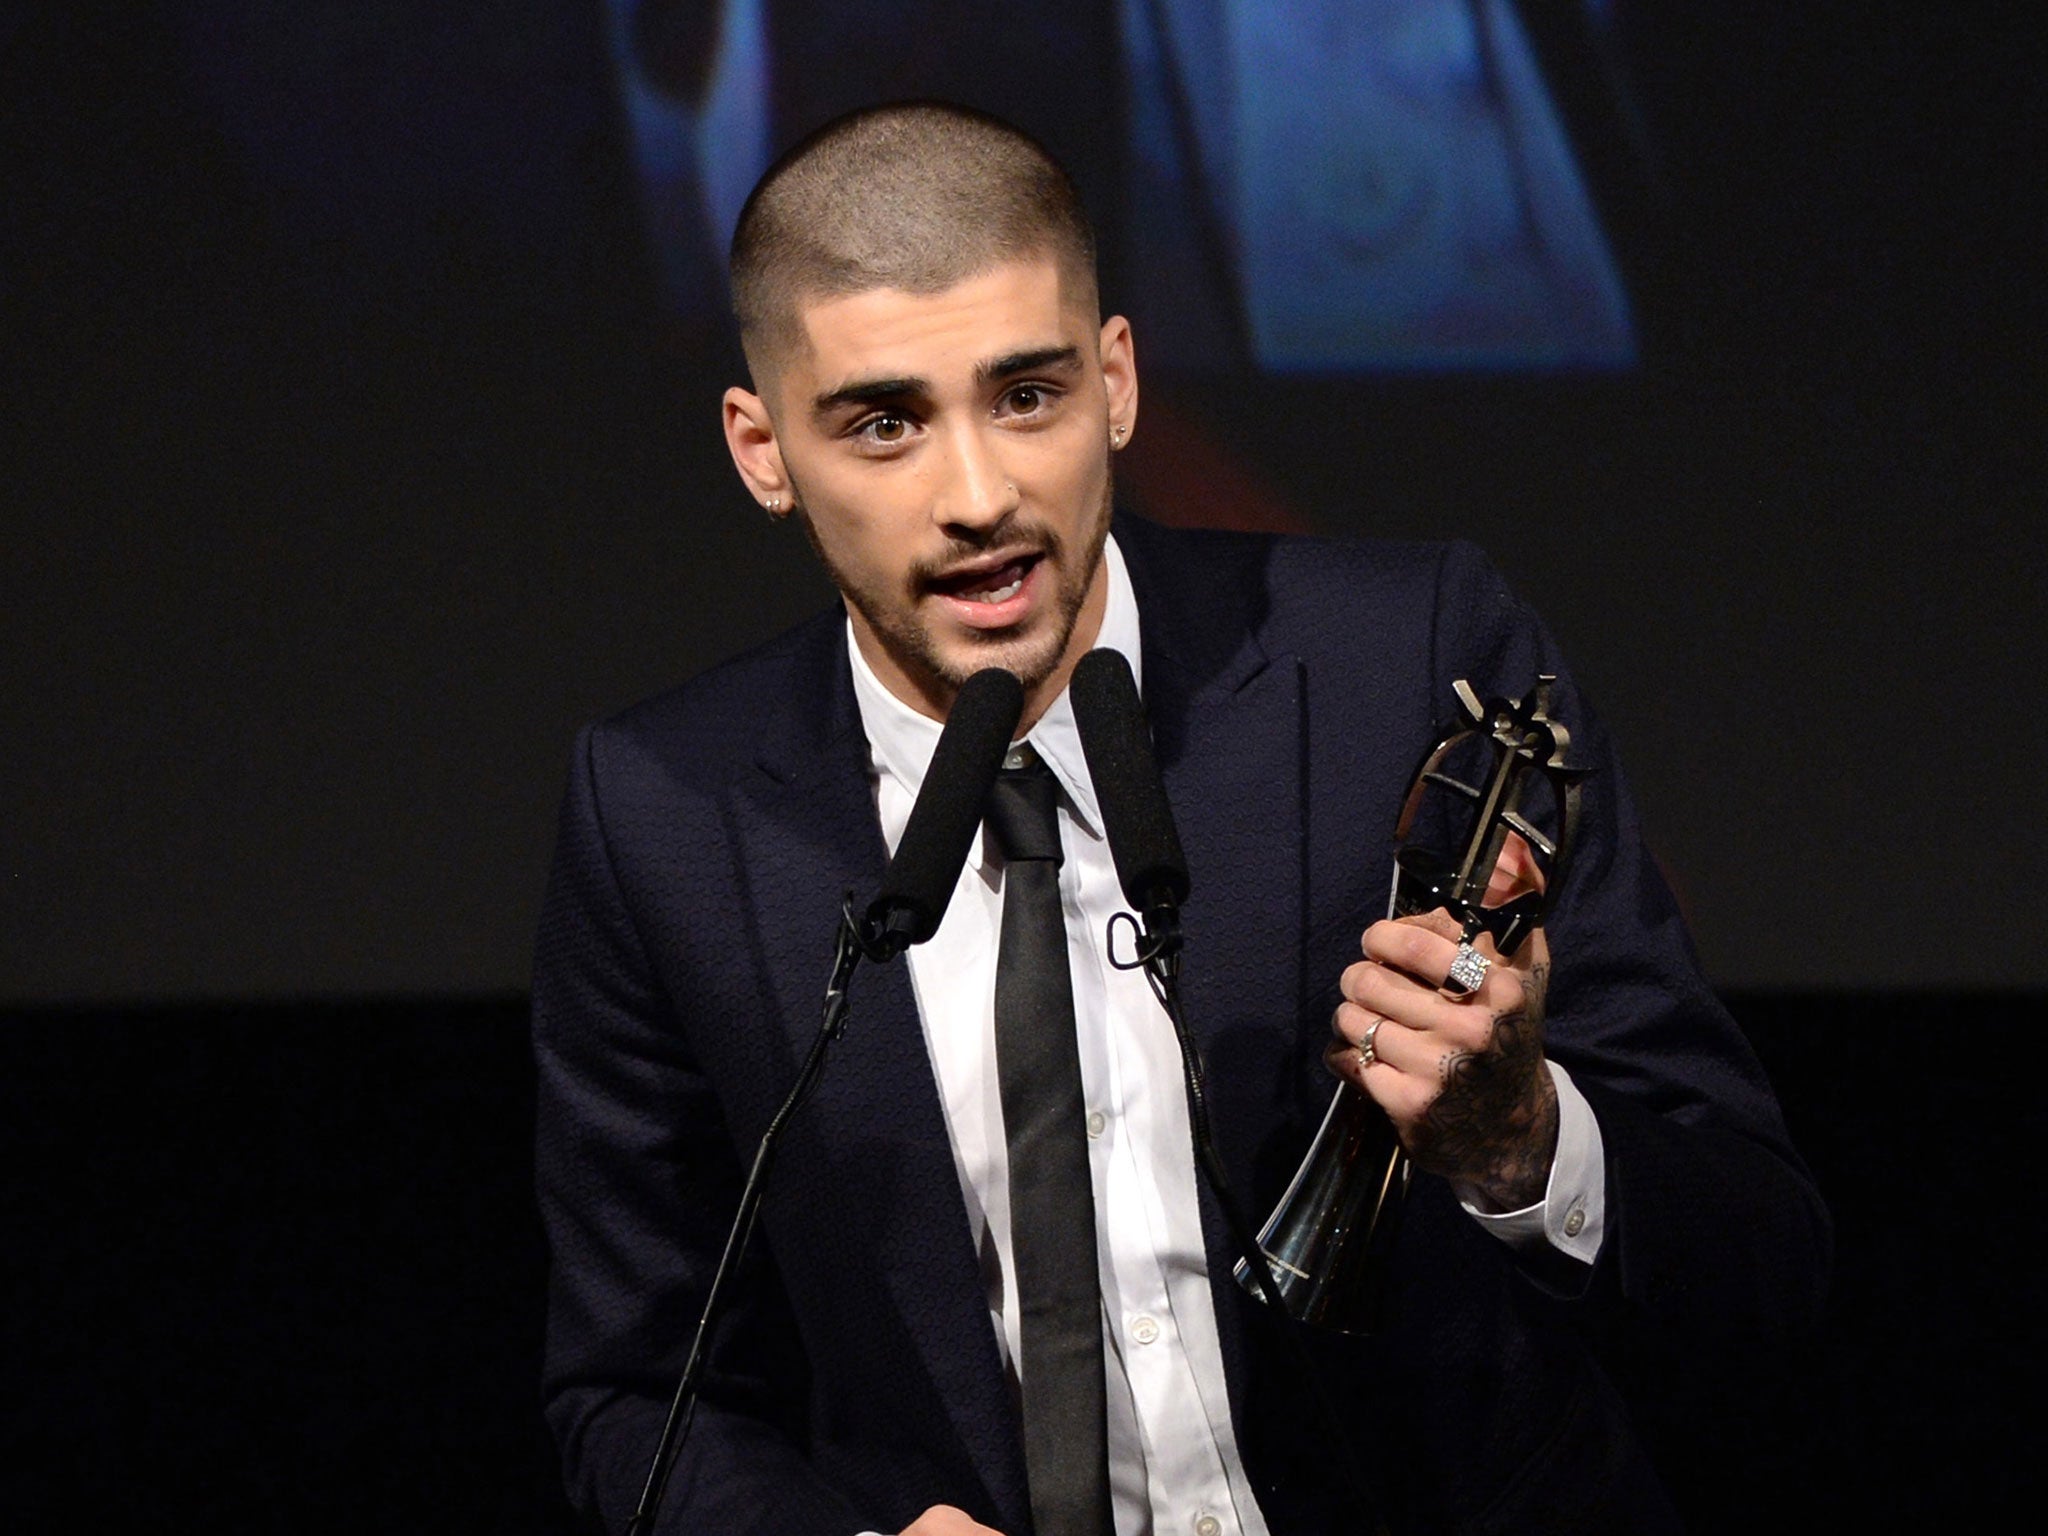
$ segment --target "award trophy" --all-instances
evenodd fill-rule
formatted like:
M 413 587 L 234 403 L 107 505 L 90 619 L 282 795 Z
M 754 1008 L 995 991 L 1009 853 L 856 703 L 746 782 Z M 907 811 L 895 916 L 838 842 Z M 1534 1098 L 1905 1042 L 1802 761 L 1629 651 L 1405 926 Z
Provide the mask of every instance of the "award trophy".
M 1553 675 L 1541 675 L 1525 698 L 1482 701 L 1464 679 L 1454 684 L 1461 720 L 1441 735 L 1414 775 L 1395 830 L 1395 875 L 1389 915 L 1399 917 L 1445 908 L 1460 926 L 1462 946 L 1486 932 L 1509 960 L 1544 919 L 1550 895 L 1562 885 L 1576 827 L 1583 770 L 1567 766 L 1568 732 L 1548 714 Z M 1353 1334 L 1377 1333 L 1384 1317 L 1391 1254 L 1413 1169 L 1391 1123 L 1366 1093 L 1346 1081 L 1339 1085 L 1315 1140 L 1258 1239 L 1286 1310 L 1302 1321 Z M 1544 860 L 1546 885 L 1490 907 L 1481 904 L 1510 831 L 1519 834 Z M 1455 854 L 1409 841 L 1425 802 L 1449 797 Z M 1524 812 L 1525 793 L 1536 783 L 1547 785 L 1552 833 L 1540 829 Z M 1470 783 L 1445 771 L 1450 762 L 1478 756 L 1482 747 L 1492 755 L 1489 770 Z M 1260 1291 L 1242 1260 L 1235 1277 L 1256 1296 Z

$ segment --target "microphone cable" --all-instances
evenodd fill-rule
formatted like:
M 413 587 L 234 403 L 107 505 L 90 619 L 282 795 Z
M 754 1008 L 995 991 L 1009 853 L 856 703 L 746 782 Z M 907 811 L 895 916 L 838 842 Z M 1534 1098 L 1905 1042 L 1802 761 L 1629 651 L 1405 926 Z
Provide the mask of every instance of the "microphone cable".
M 1268 1259 L 1236 1196 L 1213 1140 L 1203 1062 L 1187 1021 L 1179 987 L 1182 943 L 1177 910 L 1191 888 L 1187 867 L 1152 745 L 1144 710 L 1128 660 L 1113 648 L 1092 650 L 1076 667 L 1069 687 L 1078 729 L 1121 888 L 1133 912 L 1113 916 L 1106 939 L 1111 964 L 1119 970 L 1141 969 L 1172 1026 L 1181 1055 L 1194 1156 L 1245 1264 L 1298 1372 L 1307 1384 L 1352 1489 L 1373 1489 L 1358 1448 L 1300 1336 L 1300 1327 L 1280 1295 Z M 1136 936 L 1134 959 L 1118 960 L 1114 941 L 1118 920 L 1129 922 Z M 1388 1531 L 1376 1508 L 1368 1506 L 1362 1528 L 1380 1536 Z

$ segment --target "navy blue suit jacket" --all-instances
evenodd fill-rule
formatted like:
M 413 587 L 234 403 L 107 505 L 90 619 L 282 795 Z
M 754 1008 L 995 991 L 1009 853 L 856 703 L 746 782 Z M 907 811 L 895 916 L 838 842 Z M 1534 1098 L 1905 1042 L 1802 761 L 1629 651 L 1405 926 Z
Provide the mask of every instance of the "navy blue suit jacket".
M 886 862 L 837 611 L 581 736 L 540 929 L 534 985 L 540 1191 L 553 1260 L 546 1392 L 572 1498 L 616 1531 L 631 1509 L 752 1152 L 814 1033 L 841 895 L 873 892 Z M 1606 1147 L 1608 1231 L 1597 1266 L 1528 1264 L 1476 1226 L 1438 1179 L 1418 1177 L 1396 1265 L 1394 1328 L 1377 1340 L 1317 1340 L 1314 1357 L 1366 1456 L 1387 1520 L 1401 1530 L 1656 1530 L 1671 1518 L 1600 1362 L 1600 1343 L 1645 1327 L 1665 1341 L 1751 1335 L 1802 1321 L 1818 1303 L 1829 1254 L 1829 1224 L 1754 1059 L 1698 973 L 1677 913 L 1648 859 L 1607 740 L 1565 678 L 1556 704 L 1591 767 L 1581 848 L 1553 912 L 1548 1048 L 1594 1104 Z M 1563 671 L 1542 629 L 1470 547 L 1176 533 L 1126 519 L 1117 528 L 1141 608 L 1146 703 L 1192 874 L 1184 990 L 1211 1081 L 1215 1140 L 1255 1221 L 1272 1205 L 1319 1121 L 1333 1086 L 1321 1063 L 1339 975 L 1386 901 L 1392 830 L 1408 775 L 1461 676 L 1485 694 L 1525 691 L 1537 670 Z M 849 1028 L 778 1155 L 755 1248 L 670 1489 L 662 1529 L 726 1533 L 895 1532 L 932 1503 L 953 1503 L 1011 1536 L 1031 1531 L 1018 1430 L 905 966 L 858 973 Z M 1355 1529 L 1356 1490 L 1345 1488 L 1269 1317 L 1237 1291 L 1219 1215 L 1203 1212 L 1236 1433 L 1274 1535 Z

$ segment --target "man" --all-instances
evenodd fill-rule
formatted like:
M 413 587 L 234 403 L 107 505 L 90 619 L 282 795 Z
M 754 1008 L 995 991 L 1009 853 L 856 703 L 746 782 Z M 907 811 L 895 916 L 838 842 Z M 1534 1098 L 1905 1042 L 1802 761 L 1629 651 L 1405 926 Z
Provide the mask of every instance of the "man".
M 1459 677 L 1495 695 L 1559 668 L 1545 635 L 1469 548 L 1174 534 L 1111 515 L 1111 456 L 1134 432 L 1139 392 L 1129 325 L 1098 316 L 1090 236 L 1069 182 L 1036 145 L 998 123 L 943 107 L 856 113 L 796 149 L 756 189 L 733 246 L 734 296 L 755 389 L 727 392 L 724 431 L 743 481 L 771 515 L 798 518 L 845 599 L 838 611 L 583 735 L 541 926 L 535 984 L 542 1199 L 554 1254 L 548 1401 L 573 1496 L 617 1530 L 632 1507 L 751 1152 L 810 1040 L 842 893 L 875 889 L 960 683 L 994 664 L 1024 681 L 1022 775 L 1050 773 L 1078 1101 L 1061 1153 L 1086 1162 L 1077 1209 L 1098 1285 L 1080 1354 L 1045 1343 L 1043 1166 L 1014 1149 L 1004 951 L 1028 853 L 995 810 L 932 943 L 856 978 L 852 1023 L 778 1157 L 755 1254 L 719 1341 L 665 1510 L 667 1530 L 800 1532 L 1312 1532 L 1359 1529 L 1365 1507 L 1398 1530 L 1658 1529 L 1674 1520 L 1597 1355 L 1601 1340 L 1752 1335 L 1810 1312 L 1825 1270 L 1829 1228 L 1756 1065 L 1694 969 L 1683 931 L 1644 854 L 1608 743 L 1565 680 L 1556 702 L 1592 772 L 1579 851 L 1541 937 L 1459 996 L 1443 919 L 1373 923 L 1389 882 L 1387 841 L 1414 761 Z M 1233 1255 L 1213 1202 L 1197 1186 L 1172 1029 L 1139 979 L 1109 963 L 1103 928 L 1120 903 L 1064 687 L 1079 657 L 1102 644 L 1133 660 L 1189 860 L 1184 998 L 1207 1068 L 1217 1150 L 1256 1220 L 1282 1188 L 1328 1101 L 1329 1061 L 1385 1108 L 1422 1165 L 1393 1267 L 1392 1326 L 1374 1340 L 1316 1340 L 1313 1383 L 1230 1274 Z M 1318 1424 L 1316 1397 L 1335 1401 L 1341 1431 Z

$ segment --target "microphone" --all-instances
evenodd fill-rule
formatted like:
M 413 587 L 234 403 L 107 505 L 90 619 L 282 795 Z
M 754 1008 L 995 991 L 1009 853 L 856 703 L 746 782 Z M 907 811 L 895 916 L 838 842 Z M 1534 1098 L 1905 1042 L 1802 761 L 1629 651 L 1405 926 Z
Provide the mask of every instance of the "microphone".
M 1069 689 L 1084 752 L 1122 891 L 1133 910 L 1142 915 L 1148 935 L 1171 931 L 1177 910 L 1189 893 L 1189 874 L 1151 742 L 1145 714 L 1127 659 L 1113 648 L 1092 650 L 1075 668 Z
M 866 910 L 861 931 L 862 947 L 870 960 L 885 960 L 932 936 L 943 917 L 973 837 L 983 818 L 984 804 L 1023 710 L 1024 694 L 1020 680 L 1011 672 L 992 666 L 969 677 L 956 696 L 904 832 L 877 895 Z

